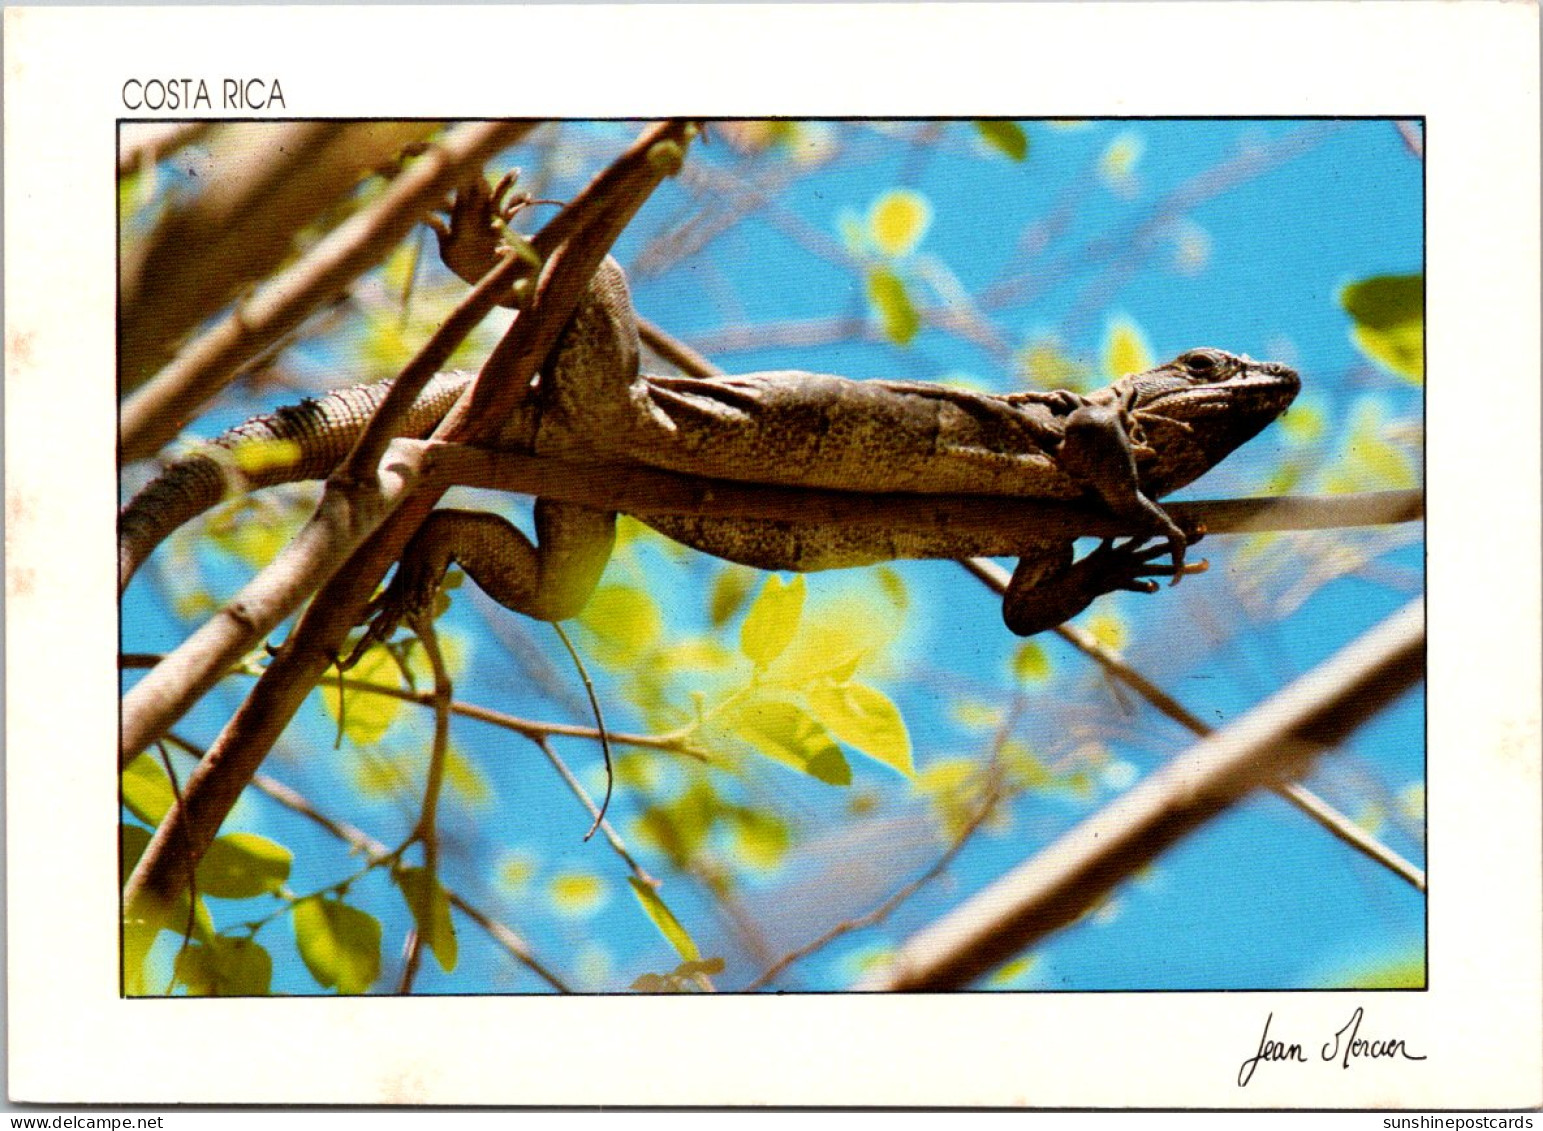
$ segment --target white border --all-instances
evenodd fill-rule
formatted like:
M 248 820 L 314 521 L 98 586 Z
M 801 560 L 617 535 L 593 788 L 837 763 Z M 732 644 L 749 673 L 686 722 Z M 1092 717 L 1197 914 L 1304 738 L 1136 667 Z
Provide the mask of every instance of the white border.
M 439 8 L 7 9 L 5 28 L 7 726 L 10 1078 L 13 1098 L 38 1101 L 485 1103 L 1434 1107 L 1529 1106 L 1540 1103 L 1539 573 L 1538 11 L 1526 3 L 1373 3 Z M 117 999 L 113 827 L 116 621 L 109 536 L 114 527 L 114 126 L 126 77 L 279 77 L 292 116 L 779 114 L 1362 114 L 1427 116 L 1429 216 L 1430 689 L 1431 985 L 1429 992 L 1367 995 L 1271 994 L 877 997 L 185 1001 L 127 1002 Z M 1333 1033 L 1356 1003 L 1429 1060 L 1287 1073 L 1262 1068 L 1246 1092 L 1233 1081 L 1267 1011 L 1295 1034 Z

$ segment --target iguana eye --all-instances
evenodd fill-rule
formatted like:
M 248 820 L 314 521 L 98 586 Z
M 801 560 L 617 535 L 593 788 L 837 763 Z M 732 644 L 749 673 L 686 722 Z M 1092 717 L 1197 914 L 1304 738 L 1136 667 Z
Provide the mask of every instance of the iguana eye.
M 1206 349 L 1190 350 L 1178 358 L 1178 364 L 1186 370 L 1193 377 L 1201 379 L 1209 379 L 1218 375 L 1224 368 L 1224 356 L 1217 351 Z

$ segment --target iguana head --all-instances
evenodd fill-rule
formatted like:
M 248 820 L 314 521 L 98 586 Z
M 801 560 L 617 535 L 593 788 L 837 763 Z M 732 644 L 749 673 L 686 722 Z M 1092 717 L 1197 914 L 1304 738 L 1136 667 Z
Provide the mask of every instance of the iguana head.
M 1122 405 L 1142 488 L 1151 496 L 1161 496 L 1189 484 L 1261 431 L 1290 405 L 1301 388 L 1297 371 L 1280 363 L 1256 361 L 1213 348 L 1198 348 L 1187 351 L 1160 367 L 1124 378 L 1102 391 Z

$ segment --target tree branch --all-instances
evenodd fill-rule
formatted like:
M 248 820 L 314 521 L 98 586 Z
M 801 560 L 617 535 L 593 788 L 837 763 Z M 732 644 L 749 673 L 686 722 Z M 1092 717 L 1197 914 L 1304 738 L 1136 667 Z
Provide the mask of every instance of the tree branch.
M 373 862 L 384 860 L 391 852 L 384 844 L 348 823 L 325 815 L 296 790 L 260 773 L 253 778 L 253 787 L 279 804 L 308 819 Z M 571 993 L 571 989 L 536 958 L 523 938 L 507 926 L 494 920 L 455 892 L 445 888 L 450 903 L 490 935 L 497 944 L 558 992 Z
M 357 623 L 376 585 L 439 498 L 439 489 L 417 493 L 332 575 L 236 714 L 229 721 L 185 786 L 186 805 L 174 807 L 157 830 L 124 890 L 125 908 L 161 903 L 176 892 L 177 859 L 189 843 L 197 861 L 273 744 L 322 673 L 332 664 L 348 631 Z M 522 395 L 557 340 L 616 235 L 663 178 L 673 172 L 695 129 L 676 121 L 647 128 L 629 150 L 579 194 L 536 238 L 547 258 L 529 306 L 495 349 L 477 382 L 435 434 L 451 441 L 476 441 L 493 436 L 506 418 L 496 413 Z M 548 252 L 541 240 L 560 242 Z M 482 380 L 491 373 L 501 378 L 495 382 Z
M 849 524 L 955 534 L 983 545 L 1004 547 L 980 553 L 1012 555 L 1015 547 L 1066 537 L 1108 537 L 1141 533 L 1143 529 L 1088 503 L 983 495 L 870 493 L 738 483 L 621 464 L 576 464 L 556 459 L 425 441 L 403 440 L 401 450 L 422 449 L 422 473 L 446 482 L 564 500 L 636 515 L 685 515 L 779 519 L 817 524 Z M 1212 534 L 1331 528 L 1412 521 L 1424 517 L 1424 492 L 1409 490 L 1345 496 L 1301 496 L 1163 503 L 1163 508 L 1182 525 L 1201 524 Z
M 121 457 L 126 462 L 155 454 L 200 405 L 236 376 L 244 362 L 288 333 L 361 274 L 383 259 L 425 214 L 441 202 L 449 190 L 490 157 L 524 137 L 538 123 L 526 122 L 469 123 L 451 131 L 397 178 L 381 198 L 339 226 L 290 267 L 265 283 L 234 311 L 187 346 L 151 380 L 124 402 L 120 417 Z
M 1284 782 L 1270 788 L 1280 796 L 1319 824 L 1337 838 L 1407 881 L 1419 892 L 1426 892 L 1425 873 L 1299 782 Z M 1199 736 L 1204 737 L 1213 733 L 1213 729 L 1172 697 L 1099 643 L 1092 635 L 1069 623 L 1055 629 L 1056 634 L 1100 665 L 1108 675 L 1129 687 L 1164 715 Z M 960 563 L 999 594 L 1005 593 L 1010 575 L 992 561 L 972 560 Z
M 944 991 L 962 988 L 992 968 L 1088 912 L 1117 885 L 1177 841 L 1258 788 L 1297 775 L 1317 755 L 1340 741 L 1424 676 L 1424 599 L 1417 599 L 1235 723 L 1210 736 L 1064 835 L 1055 843 L 905 942 L 885 971 L 862 980 L 853 988 L 862 991 Z
M 273 562 L 248 583 L 233 600 L 201 626 L 124 696 L 121 710 L 120 767 L 124 766 L 195 704 L 221 677 L 327 579 L 412 491 L 419 478 L 415 463 L 406 459 L 390 462 L 385 477 L 357 472 L 355 454 L 367 447 L 373 449 L 410 403 L 391 391 L 379 407 L 351 454 L 329 481 L 314 514 Z M 512 255 L 490 271 L 487 279 L 467 295 L 403 371 L 400 380 L 420 387 L 503 295 L 518 262 Z

